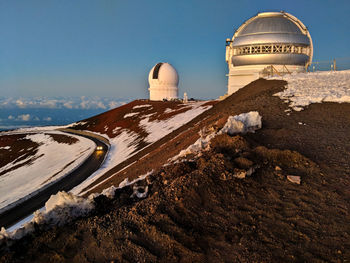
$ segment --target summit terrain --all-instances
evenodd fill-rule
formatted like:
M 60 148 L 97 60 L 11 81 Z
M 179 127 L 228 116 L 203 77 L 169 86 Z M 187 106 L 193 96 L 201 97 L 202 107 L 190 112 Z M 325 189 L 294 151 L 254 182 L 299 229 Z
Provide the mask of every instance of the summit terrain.
M 150 172 L 148 177 L 131 185 L 116 190 L 113 199 L 102 195 L 95 197 L 95 208 L 88 217 L 82 217 L 67 224 L 49 229 L 39 224 L 33 233 L 13 243 L 8 247 L 2 246 L 0 260 L 4 262 L 206 262 L 342 262 L 350 260 L 350 217 L 349 213 L 350 199 L 350 104 L 329 102 L 309 105 L 301 111 L 291 111 L 284 101 L 273 95 L 284 90 L 287 83 L 283 81 L 258 79 L 224 100 L 217 103 L 187 123 L 146 147 L 140 147 L 139 152 L 117 165 L 88 188 L 86 193 L 99 192 L 112 185 L 118 186 L 126 177 L 130 181 Z M 221 134 L 211 140 L 210 147 L 199 154 L 188 155 L 175 161 L 170 160 L 198 139 L 223 128 L 229 116 L 257 110 L 262 117 L 262 128 L 253 133 L 235 135 Z M 110 112 L 109 120 L 104 120 L 104 115 L 96 116 L 93 121 L 100 130 L 110 123 L 113 117 Z M 90 129 L 86 120 L 79 129 Z

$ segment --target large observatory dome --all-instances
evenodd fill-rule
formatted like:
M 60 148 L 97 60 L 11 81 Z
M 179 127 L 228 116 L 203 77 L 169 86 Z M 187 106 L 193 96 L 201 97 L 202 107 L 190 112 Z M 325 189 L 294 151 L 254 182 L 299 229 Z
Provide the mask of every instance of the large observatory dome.
M 167 63 L 157 63 L 151 70 L 148 78 L 149 82 L 150 100 L 174 99 L 178 97 L 178 87 L 179 79 L 178 74 L 175 68 L 171 64 Z
M 233 66 L 266 64 L 303 65 L 304 66 L 308 65 L 312 59 L 312 41 L 308 31 L 301 21 L 289 14 L 284 12 L 269 12 L 265 13 L 260 13 L 247 21 L 237 30 L 232 39 L 233 54 L 232 59 Z
M 250 72 L 258 73 L 262 70 L 267 70 L 269 66 L 273 66 L 274 70 L 278 71 L 282 69 L 288 72 L 305 70 L 311 63 L 313 54 L 313 46 L 311 37 L 308 30 L 300 20 L 288 13 L 284 12 L 266 12 L 260 13 L 243 23 L 234 34 L 231 40 L 227 39 L 226 56 L 226 60 L 229 66 L 230 71 L 229 76 L 236 76 L 241 75 L 240 79 L 236 79 L 236 84 L 229 79 L 229 94 L 230 92 L 230 87 L 237 86 L 231 89 L 234 93 L 237 87 L 248 83 Z

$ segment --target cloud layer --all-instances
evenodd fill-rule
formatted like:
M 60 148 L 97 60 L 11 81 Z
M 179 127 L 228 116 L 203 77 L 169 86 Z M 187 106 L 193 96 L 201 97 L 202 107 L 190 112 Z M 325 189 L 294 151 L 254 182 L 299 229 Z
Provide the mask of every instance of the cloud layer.
M 0 108 L 18 108 L 22 109 L 31 108 L 37 108 L 60 109 L 99 109 L 108 110 L 120 106 L 131 100 L 110 98 L 92 97 L 87 97 L 83 96 L 81 97 L 70 97 L 50 98 L 46 97 L 24 98 L 8 98 L 0 97 Z M 19 118 L 23 118 L 26 119 L 26 115 Z
M 40 121 L 40 119 L 39 117 L 31 115 L 32 114 L 21 114 L 16 116 L 12 115 L 10 115 L 6 118 L 10 121 L 21 121 L 25 122 L 32 121 Z M 41 120 L 44 121 L 48 121 L 48 122 L 52 121 L 52 118 L 48 116 L 49 117 L 43 117 Z

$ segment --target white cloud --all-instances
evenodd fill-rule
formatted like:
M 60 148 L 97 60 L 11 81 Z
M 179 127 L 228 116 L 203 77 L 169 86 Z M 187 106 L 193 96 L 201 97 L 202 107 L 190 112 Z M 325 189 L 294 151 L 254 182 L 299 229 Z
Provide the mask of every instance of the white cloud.
M 47 108 L 55 108 L 59 107 L 57 105 L 57 100 L 52 100 L 49 99 L 49 100 L 42 101 L 38 104 L 42 107 Z
M 62 105 L 66 108 L 71 109 L 73 108 L 73 105 L 71 105 L 75 102 L 71 101 L 67 101 L 69 102 L 66 102 Z
M 106 107 L 103 102 L 98 99 L 95 98 L 90 100 L 85 100 L 85 97 L 80 103 L 80 108 L 83 109 L 106 109 Z
M 80 104 L 80 108 L 84 109 L 88 109 L 89 107 L 88 103 L 86 101 L 82 101 Z
M 106 109 L 106 106 L 100 101 L 96 103 L 97 107 L 102 109 Z
M 117 107 L 121 104 L 115 101 L 111 101 L 111 103 L 110 101 L 108 107 L 109 105 L 109 109 L 112 109 Z
M 18 99 L 17 101 L 16 99 L 16 104 L 19 108 L 23 108 L 26 107 L 26 103 L 24 102 L 20 99 Z
M 8 104 L 9 106 L 10 100 L 9 98 L 8 100 L 4 101 L 1 103 L 3 107 L 4 105 L 6 107 Z
M 10 115 L 8 117 L 9 120 L 14 120 L 16 118 L 14 116 Z
M 19 115 L 17 118 L 17 120 L 24 121 L 29 121 L 31 116 L 29 115 L 31 114 L 21 114 L 23 115 Z

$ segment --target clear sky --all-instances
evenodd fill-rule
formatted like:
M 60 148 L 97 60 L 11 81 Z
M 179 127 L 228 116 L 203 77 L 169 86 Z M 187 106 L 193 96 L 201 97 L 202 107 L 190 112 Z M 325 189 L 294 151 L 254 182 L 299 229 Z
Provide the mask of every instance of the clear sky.
M 49 0 L 0 0 L 0 96 L 108 96 L 120 98 L 148 98 L 147 79 L 149 70 L 158 62 L 169 62 L 175 66 L 180 76 L 180 94 L 186 91 L 190 97 L 203 98 L 215 98 L 226 92 L 227 68 L 225 61 L 225 42 L 244 21 L 261 11 L 278 11 L 283 10 L 296 16 L 309 28 L 314 44 L 314 60 L 329 60 L 335 57 L 350 57 L 350 0 L 329 1 L 325 0 L 264 1 L 212 0 Z

